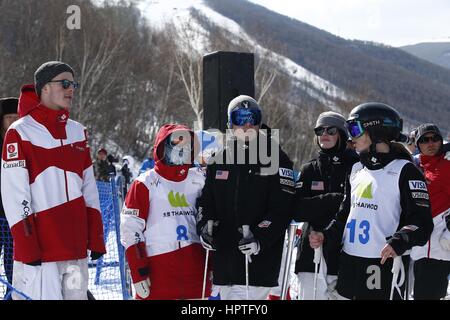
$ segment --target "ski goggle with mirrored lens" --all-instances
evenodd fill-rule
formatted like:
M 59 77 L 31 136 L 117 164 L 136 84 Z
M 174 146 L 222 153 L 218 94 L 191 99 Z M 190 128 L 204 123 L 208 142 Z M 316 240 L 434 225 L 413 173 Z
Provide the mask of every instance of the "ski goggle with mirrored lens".
M 189 144 L 190 147 L 192 138 L 190 134 L 191 133 L 183 132 L 174 132 L 167 138 L 167 142 L 169 146 L 173 147 L 178 146 L 183 146 L 187 144 Z
M 329 135 L 335 135 L 338 131 L 339 130 L 335 127 L 317 127 L 319 128 L 315 128 L 314 131 L 316 136 L 322 136 L 325 132 Z
M 243 108 L 239 108 L 231 112 L 230 119 L 231 124 L 238 126 L 243 126 L 247 123 L 248 123 L 254 126 L 259 125 L 261 122 L 261 111 L 258 109 Z
M 361 121 L 351 121 L 346 123 L 347 129 L 349 133 L 352 138 L 357 138 L 363 135 L 365 131 L 362 126 L 360 122 Z
M 63 89 L 67 89 L 72 85 L 74 89 L 77 89 L 79 87 L 79 83 L 75 81 L 71 81 L 67 79 L 62 79 L 64 80 L 58 80 L 48 81 L 51 82 L 60 82 L 63 88 Z

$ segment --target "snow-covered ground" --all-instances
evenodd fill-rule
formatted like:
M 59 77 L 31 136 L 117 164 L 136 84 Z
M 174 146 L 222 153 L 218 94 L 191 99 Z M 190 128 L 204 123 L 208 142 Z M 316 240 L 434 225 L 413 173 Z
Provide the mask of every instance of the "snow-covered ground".
M 97 300 L 123 300 L 122 290 L 120 280 L 120 272 L 118 267 L 106 267 L 102 268 L 99 279 L 99 284 L 95 286 L 94 282 L 96 277 L 96 268 L 92 266 L 89 270 L 89 289 L 93 294 Z M 111 231 L 108 237 L 107 244 L 108 252 L 104 259 L 104 264 L 118 262 L 118 257 L 115 231 Z M 295 258 L 297 255 L 297 249 L 294 247 L 292 258 L 290 272 L 290 292 L 293 300 L 297 300 L 299 289 L 299 285 L 296 274 L 294 273 L 295 265 Z M 2 298 L 6 289 L 4 285 L 0 285 L 0 299 Z M 0 274 L 4 275 L 3 264 L 0 264 Z M 450 300 L 450 284 L 449 282 L 448 293 L 446 300 Z
M 107 253 L 103 258 L 104 267 L 100 268 L 98 273 L 96 267 L 89 267 L 89 284 L 88 288 L 97 300 L 123 300 L 120 271 L 118 264 L 119 258 L 117 247 L 118 247 L 116 235 L 116 232 L 113 230 L 109 232 L 108 238 L 106 243 Z M 98 283 L 94 284 L 98 275 Z

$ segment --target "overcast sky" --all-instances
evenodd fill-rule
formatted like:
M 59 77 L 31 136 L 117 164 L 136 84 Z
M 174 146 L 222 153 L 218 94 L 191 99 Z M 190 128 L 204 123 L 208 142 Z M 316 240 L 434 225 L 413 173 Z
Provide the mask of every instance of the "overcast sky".
M 374 41 L 393 46 L 399 46 L 440 39 L 450 40 L 450 0 L 324 0 L 249 0 L 281 14 L 289 16 L 344 38 Z

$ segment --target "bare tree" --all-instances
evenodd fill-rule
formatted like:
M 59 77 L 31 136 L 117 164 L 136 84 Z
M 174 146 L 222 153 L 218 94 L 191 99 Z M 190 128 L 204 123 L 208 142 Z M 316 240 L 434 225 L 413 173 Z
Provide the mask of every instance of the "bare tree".
M 184 87 L 189 105 L 196 116 L 197 123 L 200 129 L 203 123 L 202 86 L 202 56 L 199 54 L 198 49 L 193 47 L 193 43 L 197 43 L 202 40 L 202 35 L 196 32 L 190 22 L 184 22 L 179 24 L 181 25 L 172 24 L 167 27 L 168 33 L 176 40 L 174 44 L 175 46 L 173 53 L 177 71 L 176 74 L 178 78 L 182 83 Z

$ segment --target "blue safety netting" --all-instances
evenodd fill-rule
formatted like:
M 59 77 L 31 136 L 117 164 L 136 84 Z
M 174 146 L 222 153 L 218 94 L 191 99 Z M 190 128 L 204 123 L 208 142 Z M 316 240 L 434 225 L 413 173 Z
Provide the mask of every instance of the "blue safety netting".
M 118 300 L 130 298 L 130 284 L 124 256 L 124 249 L 120 242 L 120 210 L 126 189 L 123 186 L 123 178 L 120 176 L 115 179 L 113 177 L 110 182 L 97 181 L 97 185 L 104 228 L 104 237 L 107 253 L 101 258 L 96 261 L 89 261 L 89 291 L 95 299 L 102 300 Z M 4 217 L 0 217 L 0 242 L 1 246 L 0 265 L 0 298 L 5 299 L 10 298 L 11 291 L 15 290 L 12 286 L 13 246 L 10 232 L 7 221 Z

